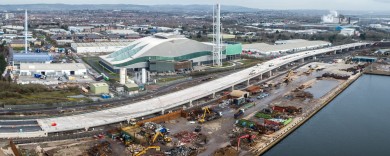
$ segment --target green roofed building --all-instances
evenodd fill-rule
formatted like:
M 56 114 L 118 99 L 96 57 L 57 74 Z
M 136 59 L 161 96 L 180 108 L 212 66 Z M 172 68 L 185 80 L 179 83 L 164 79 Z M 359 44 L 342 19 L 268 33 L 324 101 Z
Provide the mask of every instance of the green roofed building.
M 90 88 L 92 93 L 94 94 L 98 94 L 109 93 L 109 87 L 107 83 L 92 83 L 91 85 L 90 83 Z
M 185 61 L 191 61 L 194 66 L 212 63 L 212 58 L 213 44 L 200 42 L 183 37 L 185 36 L 163 33 L 158 33 L 154 35 L 142 38 L 133 42 L 128 46 L 124 48 L 105 56 L 100 56 L 100 65 L 111 71 L 115 72 L 119 72 L 119 68 L 125 68 L 134 70 L 138 70 L 144 68 L 149 68 L 149 62 L 154 61 L 172 61 L 176 62 Z M 233 45 L 229 44 L 225 44 L 223 47 L 223 59 L 227 59 L 227 56 L 233 55 L 237 55 L 241 54 L 242 50 L 241 44 L 237 44 Z

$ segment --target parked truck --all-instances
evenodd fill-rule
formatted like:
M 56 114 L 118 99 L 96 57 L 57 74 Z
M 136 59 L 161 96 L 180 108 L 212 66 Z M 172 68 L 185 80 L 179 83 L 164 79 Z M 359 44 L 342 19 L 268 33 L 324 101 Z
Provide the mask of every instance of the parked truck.
M 239 111 L 234 114 L 234 118 L 237 119 L 242 116 L 244 115 L 244 111 L 246 111 L 244 109 L 240 109 Z

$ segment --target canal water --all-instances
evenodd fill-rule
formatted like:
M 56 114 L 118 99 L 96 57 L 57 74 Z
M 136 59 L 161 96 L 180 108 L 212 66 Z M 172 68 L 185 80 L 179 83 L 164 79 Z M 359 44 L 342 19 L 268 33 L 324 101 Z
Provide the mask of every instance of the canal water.
M 390 76 L 363 75 L 330 103 L 308 121 L 274 147 L 264 154 L 264 156 L 390 156 Z

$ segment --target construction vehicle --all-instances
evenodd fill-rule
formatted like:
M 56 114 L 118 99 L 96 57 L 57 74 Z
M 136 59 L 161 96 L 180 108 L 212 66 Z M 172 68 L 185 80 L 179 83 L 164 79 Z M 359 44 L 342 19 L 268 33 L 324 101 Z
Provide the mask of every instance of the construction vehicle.
M 211 114 L 211 113 L 208 107 L 205 107 L 201 109 L 205 111 L 204 112 L 200 119 L 197 121 L 200 123 L 204 123 L 206 120 L 205 121 L 206 113 Z
M 290 70 L 284 79 L 283 82 L 287 83 L 287 84 L 292 81 L 292 76 L 294 75 L 294 71 L 292 70 Z
M 162 140 L 167 143 L 172 141 L 172 139 L 171 138 L 164 135 L 160 132 L 156 132 L 156 133 L 153 138 L 152 143 L 155 143 L 156 139 L 160 136 L 164 139 Z
M 198 133 L 201 132 L 202 127 L 198 125 L 199 126 L 196 126 L 194 131 Z
M 247 142 L 252 142 L 255 137 L 256 139 L 256 135 L 251 135 L 248 134 L 244 135 L 238 138 L 237 141 L 237 152 L 239 150 L 240 142 L 241 139 L 246 139 L 249 141 Z
M 243 115 L 244 115 L 244 111 L 246 111 L 244 109 L 240 109 L 237 113 L 234 114 L 234 118 L 236 119 Z
M 156 149 L 156 151 L 160 151 L 160 146 L 150 146 L 146 148 L 140 152 L 134 155 L 136 156 L 140 156 L 144 154 L 150 149 Z
M 310 74 L 318 68 L 318 66 L 317 64 L 314 68 L 312 65 L 307 66 L 309 67 L 309 70 L 304 73 L 308 75 Z

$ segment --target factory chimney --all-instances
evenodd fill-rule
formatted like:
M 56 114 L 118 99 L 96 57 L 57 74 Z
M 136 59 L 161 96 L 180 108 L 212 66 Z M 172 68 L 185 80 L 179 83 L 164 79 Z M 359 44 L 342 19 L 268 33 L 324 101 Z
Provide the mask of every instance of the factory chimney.
M 222 45 L 221 24 L 221 19 L 220 14 L 221 10 L 221 6 L 218 2 L 213 8 L 213 65 L 222 66 Z
M 27 10 L 25 10 L 25 53 L 29 52 L 28 51 L 28 43 L 27 39 L 28 31 L 28 22 L 27 24 L 28 20 L 28 17 Z

